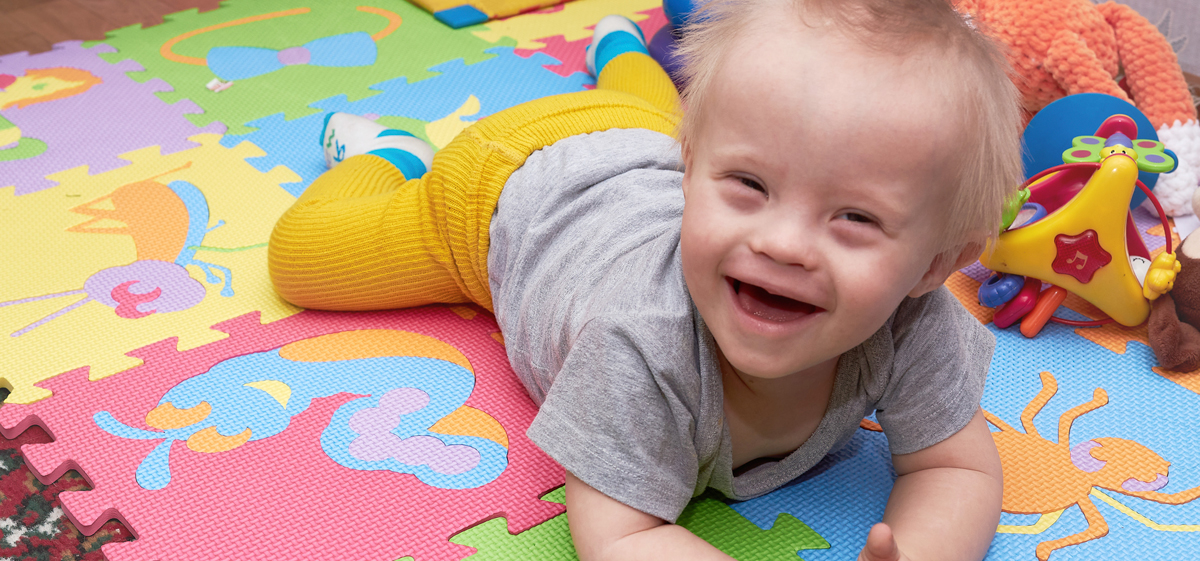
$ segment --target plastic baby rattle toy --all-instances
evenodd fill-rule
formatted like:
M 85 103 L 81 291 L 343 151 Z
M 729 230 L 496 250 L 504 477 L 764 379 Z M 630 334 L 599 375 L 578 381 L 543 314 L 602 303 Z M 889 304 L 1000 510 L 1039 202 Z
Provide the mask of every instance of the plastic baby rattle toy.
M 1156 197 L 1138 178 L 1139 171 L 1166 173 L 1176 168 L 1175 156 L 1156 140 L 1137 139 L 1137 125 L 1127 115 L 1115 115 L 1106 119 L 1093 136 L 1076 136 L 1062 157 L 1065 164 L 1044 170 L 1030 178 L 1005 210 L 1000 235 L 979 260 L 984 266 L 998 273 L 981 285 L 978 299 L 985 305 L 997 308 L 993 322 L 1002 329 L 1020 320 L 1020 331 L 1027 337 L 1035 337 L 1049 320 L 1073 326 L 1099 326 L 1113 321 L 1126 326 L 1137 326 L 1148 319 L 1151 301 L 1172 288 L 1179 269 L 1172 246 L 1170 225 Z M 1164 226 L 1165 251 L 1152 261 L 1127 209 L 1136 187 L 1144 192 L 1157 209 Z M 1052 316 L 1069 293 L 1075 293 L 1110 316 L 1098 321 L 1075 321 Z

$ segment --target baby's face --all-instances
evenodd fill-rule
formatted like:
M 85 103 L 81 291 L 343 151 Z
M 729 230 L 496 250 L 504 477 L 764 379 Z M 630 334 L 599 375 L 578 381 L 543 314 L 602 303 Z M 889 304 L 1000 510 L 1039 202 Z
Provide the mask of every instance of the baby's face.
M 895 57 L 881 58 L 838 36 L 819 36 L 798 26 L 740 41 L 719 73 L 708 94 L 700 126 L 684 143 L 686 168 L 681 248 L 684 273 L 689 291 L 728 362 L 746 375 L 774 379 L 827 363 L 866 339 L 881 326 L 907 294 L 917 295 L 937 284 L 929 284 L 948 202 L 954 136 L 939 128 L 932 86 L 918 78 Z

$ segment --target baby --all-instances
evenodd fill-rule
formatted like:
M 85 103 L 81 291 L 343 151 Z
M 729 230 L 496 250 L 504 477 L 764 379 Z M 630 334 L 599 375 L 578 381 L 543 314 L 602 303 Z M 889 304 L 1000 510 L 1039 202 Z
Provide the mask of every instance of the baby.
M 598 23 L 587 57 L 598 88 L 525 103 L 480 120 L 436 154 L 413 136 L 344 113 L 329 116 L 322 137 L 330 167 L 278 222 L 271 239 L 268 266 L 282 297 L 305 308 L 360 310 L 470 301 L 495 311 L 512 367 L 540 409 L 527 435 L 566 470 L 567 510 L 573 539 L 581 559 L 729 559 L 674 522 L 691 498 L 712 487 L 735 501 L 762 495 L 797 477 L 851 438 L 863 417 L 874 412 L 889 442 L 897 477 L 882 523 L 871 528 L 859 559 L 981 559 L 998 524 L 1002 481 L 997 453 L 978 407 L 995 340 L 941 285 L 951 272 L 973 261 L 999 227 L 1002 206 L 1021 181 L 1018 101 L 1000 52 L 942 0 L 712 0 L 685 34 L 683 107 L 669 78 L 647 54 L 641 31 L 630 21 L 612 15 Z

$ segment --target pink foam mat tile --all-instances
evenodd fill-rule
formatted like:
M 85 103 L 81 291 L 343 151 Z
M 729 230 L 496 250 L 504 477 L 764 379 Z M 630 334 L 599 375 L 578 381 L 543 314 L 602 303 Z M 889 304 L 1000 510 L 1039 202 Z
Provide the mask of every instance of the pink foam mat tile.
M 55 441 L 21 448 L 31 469 L 41 481 L 51 481 L 69 469 L 78 469 L 95 490 L 61 494 L 67 517 L 88 534 L 113 517 L 127 525 L 138 539 L 105 545 L 102 552 L 112 561 L 176 558 L 201 554 L 210 559 L 310 559 L 314 557 L 349 559 L 462 559 L 473 549 L 448 542 L 449 536 L 493 518 L 507 518 L 510 532 L 518 533 L 562 513 L 563 506 L 538 499 L 564 482 L 562 470 L 523 435 L 537 410 L 508 365 L 499 331 L 491 315 L 469 308 L 429 307 L 376 313 L 327 313 L 307 311 L 263 326 L 254 312 L 213 326 L 230 337 L 180 353 L 170 339 L 132 351 L 144 365 L 97 381 L 88 381 L 85 369 L 74 370 L 41 383 L 54 395 L 39 402 L 0 406 L 0 434 L 11 439 L 33 423 L 45 428 Z M 356 448 L 368 434 L 364 420 L 386 418 L 396 427 L 380 437 L 434 448 L 417 460 L 412 447 Z M 440 407 L 454 412 L 420 421 L 405 434 L 405 419 L 418 418 Z M 450 452 L 461 452 L 474 464 L 436 464 Z M 427 395 L 424 401 L 398 411 L 397 396 Z M 383 448 L 390 458 L 367 457 Z
M 536 39 L 535 43 L 541 43 L 541 47 L 528 49 L 518 48 L 514 51 L 518 56 L 529 57 L 538 52 L 546 53 L 561 62 L 557 64 L 546 64 L 545 68 L 562 76 L 569 76 L 577 72 L 586 74 L 586 48 L 591 42 L 590 36 L 571 41 L 567 40 L 562 34 Z M 637 22 L 644 36 L 649 40 L 662 26 L 667 24 L 667 19 L 660 7 L 654 9 L 639 11 L 638 14 L 646 17 Z

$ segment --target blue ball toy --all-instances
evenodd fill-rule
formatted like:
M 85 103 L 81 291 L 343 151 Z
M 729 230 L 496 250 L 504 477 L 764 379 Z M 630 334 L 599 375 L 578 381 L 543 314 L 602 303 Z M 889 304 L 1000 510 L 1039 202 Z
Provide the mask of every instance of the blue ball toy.
M 1026 177 L 1030 177 L 1043 170 L 1062 164 L 1062 152 L 1071 147 L 1072 137 L 1092 135 L 1107 118 L 1116 114 L 1123 114 L 1132 118 L 1137 125 L 1139 138 L 1159 140 L 1155 129 L 1146 116 L 1132 104 L 1119 98 L 1097 93 L 1083 93 L 1066 96 L 1051 103 L 1034 115 L 1024 131 L 1023 139 L 1026 149 L 1023 153 L 1024 172 Z M 1148 188 L 1154 189 L 1159 173 L 1139 172 L 1139 178 Z M 1129 208 L 1134 209 L 1147 198 L 1139 189 L 1134 191 Z
M 654 34 L 648 45 L 648 50 L 651 57 L 659 63 L 672 79 L 677 88 L 681 89 L 682 85 L 679 72 L 682 68 L 681 59 L 677 56 L 676 51 L 678 38 L 669 25 L 665 25 Z
M 691 0 L 663 0 L 663 10 L 669 21 L 669 26 L 673 29 L 679 29 L 685 24 L 689 16 L 694 12 L 697 7 L 696 3 Z

